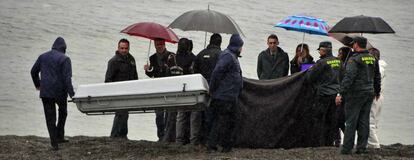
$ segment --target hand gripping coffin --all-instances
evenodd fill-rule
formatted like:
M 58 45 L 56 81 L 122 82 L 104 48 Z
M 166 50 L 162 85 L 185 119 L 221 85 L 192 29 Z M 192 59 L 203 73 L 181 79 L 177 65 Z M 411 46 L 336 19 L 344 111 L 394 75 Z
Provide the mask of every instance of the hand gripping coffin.
M 82 85 L 79 86 L 73 99 L 80 111 L 89 114 L 102 114 L 120 111 L 132 111 L 143 112 L 155 110 L 203 110 L 208 101 L 208 82 L 199 74 L 191 74 L 193 75 L 188 75 L 160 78 L 126 81 L 109 83 L 105 83 Z

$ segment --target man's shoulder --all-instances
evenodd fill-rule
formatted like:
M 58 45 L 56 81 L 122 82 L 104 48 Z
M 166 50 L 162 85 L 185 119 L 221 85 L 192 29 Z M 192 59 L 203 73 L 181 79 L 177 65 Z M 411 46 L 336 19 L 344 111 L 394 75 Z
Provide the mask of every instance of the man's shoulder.
M 288 55 L 281 47 L 278 47 L 278 52 L 285 56 L 289 56 Z

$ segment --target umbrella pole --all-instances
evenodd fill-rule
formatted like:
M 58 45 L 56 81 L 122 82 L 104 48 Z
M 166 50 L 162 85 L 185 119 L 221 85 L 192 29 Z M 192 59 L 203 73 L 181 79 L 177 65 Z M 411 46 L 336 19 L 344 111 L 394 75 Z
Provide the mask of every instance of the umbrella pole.
M 207 32 L 205 32 L 205 37 L 204 48 L 206 48 L 206 44 L 207 36 Z
M 301 46 L 301 53 L 303 50 L 303 46 L 305 35 L 305 33 L 303 33 L 303 36 Z
M 149 63 L 149 57 L 151 45 L 151 39 L 149 45 L 148 49 L 147 58 L 146 57 L 147 61 L 147 66 Z

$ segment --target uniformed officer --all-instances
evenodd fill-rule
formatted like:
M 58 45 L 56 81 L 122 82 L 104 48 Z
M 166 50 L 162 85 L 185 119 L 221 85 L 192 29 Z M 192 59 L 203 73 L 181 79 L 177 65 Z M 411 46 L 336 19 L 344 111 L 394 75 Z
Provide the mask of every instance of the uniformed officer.
M 341 150 L 341 154 L 350 154 L 353 148 L 355 139 L 355 132 L 357 131 L 358 136 L 356 150 L 355 154 L 362 154 L 367 152 L 366 149 L 369 132 L 369 118 L 371 106 L 374 96 L 379 96 L 381 88 L 380 89 L 381 80 L 377 61 L 366 49 L 367 39 L 363 37 L 358 36 L 353 38 L 353 42 L 352 46 L 354 53 L 348 61 L 345 72 L 340 88 L 340 93 L 335 100 L 338 105 L 341 102 L 342 98 L 346 101 L 345 106 L 345 117 L 346 121 L 345 124 L 344 143 Z
M 336 109 L 335 100 L 337 94 L 339 90 L 339 74 L 341 65 L 341 61 L 332 55 L 332 43 L 328 41 L 320 42 L 318 50 L 320 55 L 320 59 L 317 62 L 307 73 L 306 77 L 308 82 L 314 85 L 317 94 L 316 96 L 317 100 L 313 110 L 316 114 L 312 116 L 315 126 L 313 127 L 320 132 L 314 132 L 313 138 L 317 140 L 313 145 L 318 146 L 333 146 L 334 138 L 337 130 L 336 127 L 336 118 L 335 113 Z

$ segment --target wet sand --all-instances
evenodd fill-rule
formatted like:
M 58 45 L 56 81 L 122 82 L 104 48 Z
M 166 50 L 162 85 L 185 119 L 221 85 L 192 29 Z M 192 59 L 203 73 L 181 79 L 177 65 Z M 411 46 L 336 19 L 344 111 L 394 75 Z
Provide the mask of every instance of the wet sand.
M 370 159 L 414 159 L 414 145 L 393 144 L 384 146 L 380 149 L 370 149 L 368 154 L 358 155 L 339 155 L 338 148 L 332 147 L 302 148 L 292 149 L 287 150 L 283 149 L 253 149 L 235 148 L 231 153 L 224 153 L 216 152 L 208 153 L 204 147 L 200 146 L 187 145 L 183 146 L 175 144 L 159 143 L 148 141 L 142 141 L 115 139 L 104 137 L 90 137 L 82 136 L 68 137 L 69 142 L 61 144 L 59 151 L 52 151 L 50 145 L 48 138 L 33 136 L 20 136 L 9 135 L 5 136 L 0 136 L 0 159 L 178 159 L 257 159 L 305 159 L 334 160 L 345 159 L 349 160 Z

